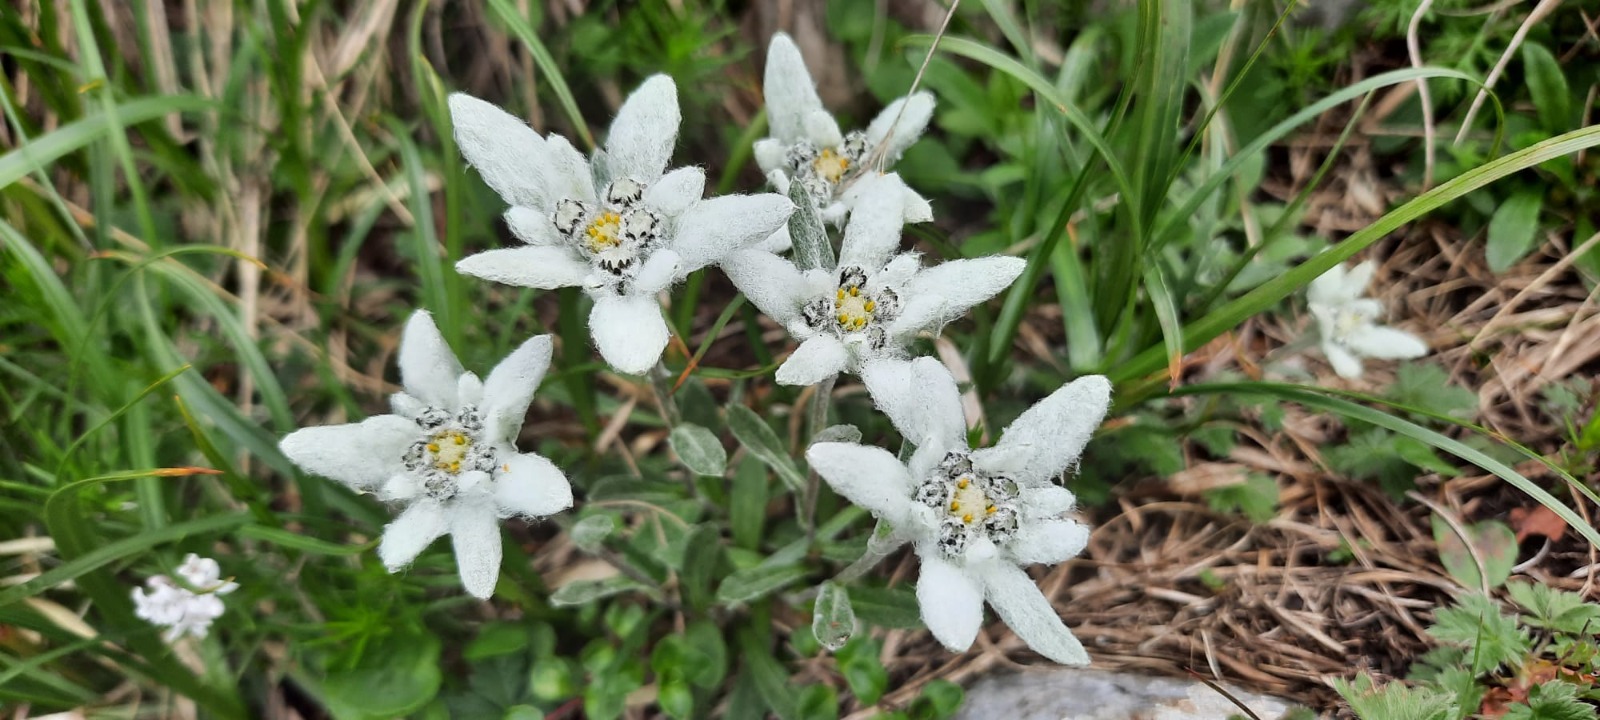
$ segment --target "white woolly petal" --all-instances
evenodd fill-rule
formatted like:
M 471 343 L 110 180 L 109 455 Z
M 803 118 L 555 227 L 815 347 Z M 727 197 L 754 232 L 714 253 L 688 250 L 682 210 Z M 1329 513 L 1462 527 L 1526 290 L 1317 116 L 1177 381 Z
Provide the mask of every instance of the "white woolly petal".
M 426 490 L 425 481 L 414 473 L 406 472 L 400 472 L 386 479 L 376 492 L 378 499 L 387 502 L 407 502 L 420 497 Z
M 687 273 L 710 264 L 719 263 L 733 253 L 746 249 L 769 237 L 786 223 L 795 206 L 789 199 L 774 192 L 754 195 L 727 195 L 699 201 L 690 206 L 680 217 L 672 244 L 683 260 L 683 272 Z
M 1080 554 L 1087 545 L 1090 533 L 1087 526 L 1072 520 L 1056 519 L 1022 524 L 1009 547 L 1011 555 L 1021 564 L 1057 564 Z
M 486 599 L 492 595 L 498 579 L 502 551 L 498 515 L 493 502 L 482 497 L 460 500 L 446 510 L 446 518 L 454 547 L 460 580 L 468 593 L 481 599 Z
M 831 376 L 844 372 L 849 364 L 849 354 L 844 345 L 831 335 L 816 335 L 802 342 L 776 372 L 775 378 L 779 384 L 804 386 L 813 385 Z
M 358 423 L 305 428 L 292 432 L 280 442 L 280 448 L 289 459 L 305 471 L 336 480 L 358 491 L 366 491 L 380 486 L 390 475 L 403 471 L 402 459 L 406 450 L 419 436 L 418 427 L 413 421 L 398 415 L 378 415 Z
M 562 136 L 551 134 L 546 137 L 546 151 L 549 157 L 550 169 L 546 182 L 552 205 L 562 199 L 573 199 L 593 204 L 597 201 L 592 170 L 587 159 Z
M 562 240 L 548 214 L 531 208 L 523 207 L 512 207 L 502 216 L 513 235 L 523 242 L 535 246 L 551 246 L 560 244 Z
M 852 210 L 852 207 L 839 200 L 835 200 L 820 209 L 819 214 L 824 223 L 837 227 L 841 225 Z
M 653 296 L 643 295 L 616 296 L 608 295 L 596 299 L 589 318 L 590 329 L 599 352 L 611 367 L 622 373 L 640 375 L 649 370 L 661 357 L 669 338 L 668 328 Z
M 769 137 L 756 141 L 753 146 L 754 156 L 760 169 L 764 175 L 774 171 L 784 170 L 787 147 L 781 140 Z
M 722 270 L 755 307 L 785 327 L 800 317 L 800 308 L 810 296 L 806 292 L 808 285 L 801 273 L 792 262 L 764 250 L 753 249 L 734 253 L 720 265 Z
M 819 108 L 808 113 L 803 120 L 804 132 L 808 140 L 820 148 L 831 148 L 843 145 L 844 139 L 836 120 L 825 110 Z
M 493 494 L 501 516 L 520 516 L 536 518 L 552 515 L 571 507 L 573 503 L 572 490 L 566 477 L 554 464 L 544 457 L 532 453 L 514 455 L 504 460 L 504 465 L 510 467 L 509 471 L 502 470 L 495 475 Z
M 768 49 L 763 88 L 772 136 L 787 143 L 793 143 L 803 137 L 805 119 L 811 111 L 823 108 L 813 82 L 798 48 L 786 34 L 778 33 L 772 37 Z
M 995 448 L 1002 453 L 1011 454 L 1018 466 L 1011 469 L 1015 480 L 1025 485 L 1045 483 L 1076 462 L 1109 408 L 1111 384 L 1104 376 L 1084 376 L 1062 387 L 1026 411 L 1007 427 Z
M 636 293 L 652 295 L 666 289 L 687 274 L 683 268 L 683 262 L 679 254 L 669 249 L 658 249 L 652 253 L 640 268 L 635 278 Z
M 901 98 L 892 102 L 875 118 L 866 131 L 868 148 L 875 148 L 886 142 L 886 155 L 891 162 L 897 160 L 903 152 L 923 134 L 932 115 L 935 103 L 933 95 L 927 92 L 919 92 L 908 98 Z
M 894 455 L 880 448 L 850 443 L 823 442 L 811 445 L 805 454 L 809 464 L 842 497 L 898 527 L 904 524 L 912 502 L 910 496 L 913 479 Z
M 919 547 L 921 562 L 916 592 L 923 621 L 934 636 L 945 648 L 953 652 L 963 652 L 970 647 L 982 625 L 984 617 L 983 608 L 984 596 L 981 588 L 964 570 L 941 558 L 936 548 L 923 553 Z
M 781 169 L 774 169 L 766 173 L 767 180 L 778 194 L 787 196 L 790 189 L 790 180 L 787 174 Z
M 444 510 L 438 503 L 430 500 L 415 503 L 406 508 L 397 518 L 385 527 L 378 550 L 380 559 L 391 573 L 396 572 L 407 566 L 429 545 L 447 530 Z
M 464 372 L 458 379 L 457 388 L 458 403 L 462 406 L 470 405 L 477 406 L 482 403 L 484 396 L 484 388 L 483 381 L 473 372 Z
M 919 446 L 930 444 L 930 439 L 946 447 L 965 446 L 966 426 L 957 385 L 949 372 L 936 358 L 922 357 L 911 361 L 892 359 L 877 359 L 864 363 L 859 373 L 877 407 L 884 413 L 907 440 Z
M 1357 379 L 1363 376 L 1364 369 L 1361 360 L 1336 342 L 1323 342 L 1321 346 L 1331 366 L 1339 376 L 1349 379 Z
M 400 342 L 398 363 L 403 385 L 407 393 L 434 407 L 453 409 L 458 406 L 457 386 L 463 369 L 427 311 L 417 310 L 408 320 Z
M 1020 488 L 1019 495 L 1023 518 L 1028 520 L 1053 519 L 1074 508 L 1076 500 L 1074 494 L 1065 488 L 1053 485 Z
M 1311 304 L 1334 305 L 1340 304 L 1345 298 L 1343 289 L 1346 272 L 1342 264 L 1332 267 L 1322 275 L 1312 280 L 1307 289 L 1307 299 Z
M 929 201 L 913 190 L 907 187 L 904 194 L 904 221 L 909 224 L 930 222 L 935 218 Z
M 892 174 L 863 178 L 852 189 L 855 199 L 843 236 L 838 263 L 839 267 L 860 267 L 870 272 L 883 267 L 900 246 L 904 208 L 904 186 L 898 175 Z
M 402 391 L 391 394 L 390 403 L 393 414 L 413 420 L 427 407 L 422 401 Z
M 551 184 L 549 163 L 545 141 L 523 121 L 487 102 L 462 93 L 450 95 L 449 102 L 456 141 L 467 162 L 477 169 L 483 180 L 510 205 L 549 209 L 554 203 L 546 184 Z
M 485 425 L 485 437 L 492 442 L 514 442 L 522 427 L 529 404 L 549 366 L 552 353 L 552 343 L 550 335 L 539 335 L 526 341 L 493 368 L 484 384 L 482 409 Z
M 669 172 L 647 187 L 642 197 L 643 204 L 655 209 L 669 218 L 676 218 L 694 203 L 702 199 L 706 182 L 705 171 L 698 167 L 682 167 Z
M 458 272 L 475 277 L 513 286 L 547 289 L 581 285 L 591 270 L 590 265 L 580 259 L 567 247 L 554 245 L 532 245 L 528 246 L 489 250 L 465 257 L 455 265 Z
M 1029 647 L 1055 662 L 1065 665 L 1088 665 L 1089 658 L 1082 645 L 1065 625 L 1048 600 L 1023 570 L 1003 562 L 990 562 L 977 567 L 968 566 L 969 571 L 976 571 L 984 587 L 986 599 L 1004 621 Z
M 609 175 L 612 180 L 628 177 L 645 184 L 651 184 L 661 177 L 670 160 L 681 120 L 675 84 L 669 76 L 659 74 L 649 78 L 634 91 L 623 104 L 613 122 L 605 144 Z
M 792 249 L 792 239 L 786 223 L 766 239 L 756 244 L 754 249 L 774 254 L 780 254 L 785 253 Z
M 1346 300 L 1353 300 L 1363 294 L 1375 273 L 1376 265 L 1371 259 L 1360 263 L 1350 269 L 1343 279 L 1341 285 L 1342 292 L 1341 297 Z
M 1408 359 L 1421 357 L 1427 354 L 1428 348 L 1425 342 L 1413 334 L 1393 328 L 1382 326 L 1366 326 L 1358 329 L 1350 335 L 1347 341 L 1351 350 L 1367 357 L 1382 359 Z
M 897 336 L 910 335 L 923 330 L 935 330 L 967 313 L 970 308 L 993 297 L 1010 286 L 1025 268 L 1026 261 L 1018 257 L 990 256 L 981 258 L 954 260 L 922 269 L 905 284 L 905 295 L 912 299 L 901 316 L 894 321 L 891 334 Z

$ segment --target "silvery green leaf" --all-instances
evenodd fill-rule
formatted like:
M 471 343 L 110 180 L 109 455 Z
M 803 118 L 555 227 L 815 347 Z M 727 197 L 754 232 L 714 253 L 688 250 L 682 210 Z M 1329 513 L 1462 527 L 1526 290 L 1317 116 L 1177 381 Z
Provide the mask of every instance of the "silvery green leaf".
M 727 422 L 736 439 L 759 460 L 776 471 L 780 479 L 788 489 L 798 495 L 805 486 L 805 478 L 792 459 L 788 455 L 776 433 L 753 411 L 742 405 L 730 405 L 727 409 Z
M 717 591 L 717 600 L 723 604 L 746 603 L 759 599 L 779 589 L 803 578 L 807 573 L 806 568 L 797 565 L 769 566 L 762 565 L 733 573 L 722 582 Z
M 836 442 L 859 443 L 863 437 L 860 429 L 853 425 L 847 424 L 840 424 L 827 427 L 817 433 L 812 439 L 812 443 L 825 442 Z
M 615 530 L 615 521 L 611 516 L 602 514 L 588 517 L 575 524 L 568 533 L 574 545 L 587 552 L 593 552 L 599 548 L 603 541 Z
M 813 200 L 804 183 L 792 182 L 788 194 L 796 209 L 789 219 L 788 226 L 796 265 L 802 270 L 835 267 L 836 262 L 833 247 Z
M 831 652 L 843 647 L 853 634 L 855 627 L 855 617 L 849 596 L 845 589 L 832 581 L 825 581 L 820 587 L 815 604 L 812 629 L 819 643 Z
M 581 605 L 625 592 L 634 591 L 649 591 L 648 587 L 641 583 L 625 576 L 618 575 L 613 577 L 597 580 L 577 580 L 563 586 L 550 595 L 549 600 L 552 606 L 559 607 Z
M 673 429 L 669 437 L 671 447 L 685 466 L 700 476 L 721 477 L 726 469 L 727 454 L 717 437 L 704 427 L 689 423 L 684 423 Z

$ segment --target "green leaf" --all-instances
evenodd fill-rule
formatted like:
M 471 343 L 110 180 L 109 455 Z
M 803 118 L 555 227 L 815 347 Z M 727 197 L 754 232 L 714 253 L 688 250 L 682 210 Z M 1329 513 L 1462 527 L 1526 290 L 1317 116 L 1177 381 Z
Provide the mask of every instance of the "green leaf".
M 1275 479 L 1271 476 L 1258 473 L 1250 473 L 1244 483 L 1214 488 L 1205 492 L 1205 498 L 1209 506 L 1220 512 L 1238 512 L 1255 523 L 1265 523 L 1275 516 L 1278 504 L 1279 490 Z
M 1506 588 L 1514 601 L 1531 614 L 1523 617 L 1523 624 L 1576 635 L 1600 635 L 1600 605 L 1586 603 L 1582 595 L 1541 584 L 1514 582 L 1507 584 Z
M 1461 596 L 1457 606 L 1436 611 L 1434 625 L 1427 630 L 1428 634 L 1442 642 L 1456 645 L 1467 650 L 1473 672 L 1479 674 L 1492 671 L 1504 664 L 1521 662 L 1526 659 L 1530 644 L 1527 634 L 1518 627 L 1516 616 L 1503 615 L 1493 601 L 1479 594 Z
M 627 576 L 619 575 L 598 580 L 578 580 L 567 583 L 550 595 L 549 601 L 552 606 L 561 607 L 587 604 L 603 598 L 631 591 L 650 591 L 649 587 Z
M 1426 362 L 1406 362 L 1399 366 L 1395 381 L 1384 393 L 1385 397 L 1399 404 L 1422 408 L 1434 413 L 1471 421 L 1477 414 L 1478 394 L 1472 390 L 1452 384 L 1449 373 L 1438 364 Z
M 1360 720 L 1454 720 L 1458 714 L 1454 699 L 1446 694 L 1433 689 L 1408 687 L 1401 682 L 1391 682 L 1381 688 L 1376 687 L 1371 676 L 1363 671 L 1350 681 L 1340 678 L 1333 681 L 1334 688 L 1347 703 Z
M 717 589 L 717 602 L 724 604 L 748 603 L 761 598 L 775 591 L 804 578 L 808 573 L 807 568 L 797 565 L 788 565 L 771 567 L 758 565 L 752 568 L 735 572 L 727 577 Z
M 727 641 L 722 632 L 712 620 L 703 619 L 692 622 L 687 628 L 684 635 L 689 656 L 696 660 L 685 672 L 686 677 L 695 686 L 708 689 L 718 687 L 726 676 L 728 669 L 728 654 Z
M 856 620 L 849 596 L 843 587 L 832 581 L 825 581 L 819 588 L 813 611 L 813 632 L 820 645 L 830 651 L 837 651 L 849 641 L 855 630 Z
M 679 575 L 679 585 L 686 602 L 693 608 L 702 609 L 709 605 L 711 600 L 711 583 L 724 554 L 724 550 L 720 530 L 711 524 L 700 524 L 687 534 L 684 543 L 686 550 Z
M 693 692 L 687 683 L 675 676 L 670 676 L 658 682 L 657 703 L 663 713 L 675 720 L 681 720 L 691 717 L 694 709 L 694 699 Z
M 162 117 L 173 113 L 194 112 L 215 109 L 217 101 L 193 95 L 173 95 L 138 98 L 116 106 L 114 124 L 111 116 L 105 113 L 91 114 L 35 138 L 0 157 L 0 187 L 10 186 L 30 173 L 48 168 L 56 161 L 65 156 L 109 135 L 114 130 L 120 132 L 122 128 Z
M 923 627 L 918 601 L 913 591 L 905 588 L 882 588 L 860 585 L 849 587 L 853 610 L 862 622 L 876 627 L 914 629 Z
M 1593 720 L 1596 716 L 1596 709 L 1578 699 L 1578 686 L 1558 680 L 1535 685 L 1531 688 L 1525 705 L 1520 704 L 1514 705 L 1502 716 L 1502 720 Z
M 730 492 L 729 511 L 729 521 L 732 538 L 735 546 L 750 550 L 759 548 L 766 516 L 766 508 L 768 501 L 767 472 L 763 463 L 753 457 L 746 456 L 740 463 L 734 475 Z
M 1544 193 L 1540 190 L 1525 189 L 1515 193 L 1497 208 L 1490 221 L 1487 231 L 1487 258 L 1490 269 L 1496 272 L 1504 272 L 1525 256 L 1532 249 L 1539 229 L 1538 222 L 1542 207 Z
M 782 720 L 796 720 L 800 718 L 796 693 L 789 683 L 789 674 L 783 665 L 775 658 L 757 633 L 748 626 L 739 631 L 741 654 L 741 678 L 748 678 L 766 711 L 776 715 Z M 758 717 L 762 715 L 737 715 L 730 713 L 733 717 Z
M 321 686 L 321 699 L 331 713 L 340 720 L 383 720 L 404 716 L 420 709 L 434 698 L 441 684 L 440 659 L 441 641 L 429 633 L 407 633 L 388 637 L 364 654 L 357 667 L 347 670 L 332 670 Z
M 853 425 L 847 424 L 840 424 L 827 427 L 818 432 L 812 439 L 811 443 L 834 442 L 859 443 L 863 437 L 860 429 Z
M 727 454 L 721 443 L 715 435 L 704 427 L 688 423 L 683 423 L 674 428 L 668 438 L 673 450 L 686 467 L 700 476 L 713 477 L 721 477 L 726 471 Z
M 839 716 L 839 699 L 837 693 L 830 686 L 819 684 L 814 684 L 804 687 L 801 691 L 798 698 L 798 716 L 803 720 L 836 720 Z
M 1551 133 L 1558 133 L 1566 130 L 1572 125 L 1570 106 L 1572 95 L 1566 78 L 1557 59 L 1543 44 L 1527 40 L 1521 47 L 1527 86 L 1543 129 Z
M 867 705 L 875 704 L 888 689 L 889 676 L 879 659 L 880 645 L 864 635 L 847 644 L 836 653 L 840 672 L 844 677 L 851 691 L 860 702 Z
M 611 515 L 605 514 L 596 514 L 585 518 L 574 524 L 568 533 L 573 544 L 586 552 L 594 552 L 601 547 L 605 539 L 613 533 L 616 527 L 615 519 Z
M 791 183 L 788 196 L 797 209 L 789 217 L 788 228 L 793 248 L 793 255 L 797 267 L 802 271 L 821 268 L 833 268 L 836 264 L 832 243 L 804 183 Z
M 316 555 L 343 556 L 359 555 L 376 547 L 378 543 L 377 539 L 362 544 L 340 544 L 326 541 L 282 529 L 257 525 L 245 525 L 239 529 L 239 536 L 276 544 L 281 547 Z
M 940 720 L 954 716 L 964 703 L 965 697 L 963 687 L 947 680 L 939 679 L 929 683 L 923 688 L 919 697 L 913 704 L 913 717 L 930 720 Z
M 797 496 L 802 494 L 805 483 L 804 476 L 786 452 L 778 436 L 766 422 L 752 410 L 742 405 L 734 404 L 727 407 L 727 422 L 736 439 L 755 457 L 774 470 L 787 488 Z
M 1518 549 L 1515 533 L 1504 523 L 1493 520 L 1468 525 L 1463 528 L 1469 536 L 1466 543 L 1443 518 L 1435 514 L 1432 518 L 1433 533 L 1439 549 L 1441 561 L 1450 575 L 1468 589 L 1491 588 L 1498 587 L 1505 582 L 1516 562 Z M 1487 577 L 1486 585 L 1473 556 L 1473 550 L 1482 561 Z

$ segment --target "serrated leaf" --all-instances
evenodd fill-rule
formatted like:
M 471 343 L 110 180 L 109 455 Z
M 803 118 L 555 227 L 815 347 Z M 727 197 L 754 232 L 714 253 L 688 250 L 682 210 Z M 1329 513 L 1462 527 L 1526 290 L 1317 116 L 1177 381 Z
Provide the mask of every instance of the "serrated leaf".
M 1503 716 L 1501 720 L 1593 720 L 1596 716 L 1595 708 L 1581 701 L 1578 696 L 1578 687 L 1570 683 L 1559 681 L 1551 681 L 1531 686 L 1525 705 L 1521 703 L 1511 706 Z
M 1539 190 L 1519 190 L 1500 205 L 1491 218 L 1487 231 L 1487 260 L 1491 270 L 1498 273 L 1507 270 L 1531 250 L 1538 231 L 1538 219 L 1542 209 L 1543 195 Z
M 567 583 L 550 595 L 549 601 L 552 606 L 559 607 L 581 605 L 625 592 L 650 590 L 644 584 L 623 575 L 618 575 L 613 577 L 596 580 L 578 580 Z
M 1523 618 L 1524 624 L 1533 627 L 1540 627 L 1571 634 L 1600 634 L 1600 605 L 1586 603 L 1582 595 L 1539 584 L 1515 582 L 1506 584 L 1507 589 L 1514 601 L 1531 613 Z
M 1206 491 L 1204 495 L 1209 506 L 1220 512 L 1238 512 L 1255 523 L 1264 523 L 1272 519 L 1276 513 L 1279 495 L 1279 490 L 1275 479 L 1271 476 L 1259 473 L 1250 473 L 1244 483 L 1214 488 Z
M 723 604 L 748 603 L 763 597 L 805 577 L 808 572 L 806 568 L 796 565 L 788 565 L 772 567 L 759 566 L 735 572 L 727 577 L 718 588 L 717 595 L 718 602 Z
M 1404 362 L 1398 368 L 1395 381 L 1384 393 L 1385 397 L 1397 403 L 1465 420 L 1471 420 L 1477 415 L 1478 395 L 1473 390 L 1453 384 L 1449 372 L 1439 365 L 1431 362 Z
M 616 526 L 615 521 L 610 515 L 598 514 L 585 518 L 574 525 L 569 532 L 569 536 L 574 545 L 587 552 L 593 552 L 599 549 L 605 539 L 614 531 Z
M 1439 610 L 1435 614 L 1435 624 L 1427 630 L 1428 634 L 1442 642 L 1455 644 L 1466 649 L 1466 657 L 1474 674 L 1489 672 L 1509 662 L 1524 660 L 1529 648 L 1529 637 L 1517 626 L 1517 617 L 1503 615 L 1493 601 L 1479 594 L 1462 596 L 1458 606 Z
M 849 641 L 855 630 L 856 619 L 849 596 L 845 589 L 833 581 L 825 581 L 819 588 L 813 611 L 813 621 L 812 630 L 819 643 L 830 652 L 836 651 Z
M 802 494 L 806 479 L 794 462 L 788 455 L 775 431 L 753 411 L 742 405 L 735 404 L 727 406 L 727 422 L 736 439 L 755 457 L 776 472 L 780 480 L 789 490 L 797 495 Z
M 688 469 L 701 476 L 720 477 L 726 472 L 727 454 L 721 443 L 715 435 L 705 428 L 694 424 L 684 423 L 674 428 L 669 436 L 669 442 L 674 452 Z
M 1335 689 L 1360 720 L 1454 720 L 1458 712 L 1452 697 L 1433 689 L 1409 687 L 1400 682 L 1392 682 L 1378 688 L 1369 674 L 1362 672 L 1351 680 L 1335 679 L 1333 683 Z
M 1468 589 L 1476 589 L 1485 586 L 1477 564 L 1473 557 L 1474 550 L 1482 561 L 1484 570 L 1487 574 L 1487 587 L 1494 588 L 1504 584 L 1516 562 L 1519 547 L 1514 532 L 1502 522 L 1492 520 L 1464 526 L 1471 549 L 1447 522 L 1435 514 L 1432 519 L 1433 534 L 1439 549 L 1441 562 L 1451 576 Z

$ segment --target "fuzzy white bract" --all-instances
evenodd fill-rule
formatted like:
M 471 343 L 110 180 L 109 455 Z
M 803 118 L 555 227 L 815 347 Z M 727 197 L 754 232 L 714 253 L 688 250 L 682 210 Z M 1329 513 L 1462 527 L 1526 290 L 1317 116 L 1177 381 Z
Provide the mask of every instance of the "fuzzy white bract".
M 1383 307 L 1377 300 L 1362 297 L 1376 266 L 1367 260 L 1347 271 L 1343 265 L 1337 265 L 1311 282 L 1308 288 L 1308 305 L 1318 327 L 1321 347 L 1336 373 L 1344 378 L 1359 378 L 1363 373 L 1362 357 L 1382 359 L 1408 359 L 1422 357 L 1428 350 L 1426 343 L 1412 333 L 1376 324 L 1376 320 L 1382 313 Z
M 769 46 L 763 87 L 771 136 L 756 142 L 753 149 L 757 162 L 773 186 L 787 196 L 792 182 L 802 185 L 825 221 L 838 224 L 850 210 L 850 200 L 843 192 L 853 179 L 861 176 L 872 160 L 880 160 L 880 171 L 893 164 L 923 133 L 931 118 L 935 103 L 932 94 L 923 91 L 891 102 L 865 129 L 843 134 L 833 116 L 824 109 L 796 44 L 784 33 L 774 35 Z M 932 219 L 925 200 L 907 188 L 908 204 L 917 209 L 915 222 Z
M 487 102 L 459 93 L 449 98 L 456 139 L 465 157 L 512 208 L 504 215 L 511 230 L 526 246 L 485 251 L 462 259 L 456 266 L 459 272 L 496 282 L 534 288 L 583 287 L 595 302 L 588 321 L 598 350 L 613 369 L 639 375 L 657 363 L 670 335 L 655 296 L 690 273 L 765 239 L 783 227 L 794 206 L 787 198 L 773 193 L 702 198 L 706 178 L 702 168 L 688 167 L 666 172 L 681 121 L 674 83 L 662 74 L 647 80 L 625 101 L 611 127 L 604 149 L 587 159 L 560 135 L 541 136 L 522 121 Z
M 1087 526 L 1061 516 L 1075 505 L 1074 495 L 1052 481 L 1075 463 L 1109 407 L 1110 383 L 1102 376 L 1083 377 L 1059 389 L 1020 416 L 992 448 L 970 449 L 959 396 L 953 378 L 934 358 L 921 358 L 913 361 L 877 364 L 864 377 L 875 401 L 917 451 L 905 465 L 887 450 L 850 443 L 817 443 L 806 452 L 812 467 L 840 494 L 890 525 L 896 539 L 913 543 L 922 566 L 916 589 L 923 621 L 941 643 L 953 651 L 967 650 L 981 627 L 985 601 L 1032 648 L 1059 664 L 1082 665 L 1089 661 L 1085 651 L 1023 569 L 1027 564 L 1056 564 L 1081 553 L 1090 535 Z
M 225 607 L 220 597 L 238 589 L 238 584 L 221 578 L 220 567 L 216 561 L 189 553 L 176 571 L 183 584 L 176 583 L 166 575 L 157 575 L 147 579 L 145 587 L 133 589 L 131 593 L 136 617 L 166 628 L 162 636 L 169 644 L 187 634 L 199 638 L 205 638 L 213 621 L 224 613 Z
M 858 197 L 845 230 L 836 267 L 801 271 L 793 262 L 765 250 L 745 250 L 723 263 L 723 270 L 750 301 L 803 342 L 778 370 L 775 379 L 785 385 L 810 385 L 842 372 L 858 372 L 874 361 L 903 358 L 907 342 L 920 331 L 935 331 L 1010 285 L 1026 266 L 1023 259 L 1001 256 L 956 260 L 924 268 L 917 252 L 898 253 L 903 225 L 907 220 L 907 190 L 897 174 L 865 177 L 850 191 Z
M 499 520 L 513 516 L 540 518 L 570 508 L 574 499 L 566 476 L 548 460 L 536 454 L 518 452 L 514 444 L 535 391 L 548 368 L 552 350 L 550 336 L 537 336 L 525 342 L 491 371 L 485 381 L 462 368 L 428 313 L 420 310 L 408 320 L 398 353 L 404 391 L 391 396 L 394 414 L 375 416 L 359 423 L 300 429 L 281 441 L 283 452 L 302 469 L 340 481 L 358 492 L 375 492 L 379 498 L 404 505 L 403 511 L 384 531 L 378 554 L 391 573 L 401 570 L 440 535 L 451 535 L 463 587 L 475 597 L 489 598 L 497 581 L 502 553 Z

